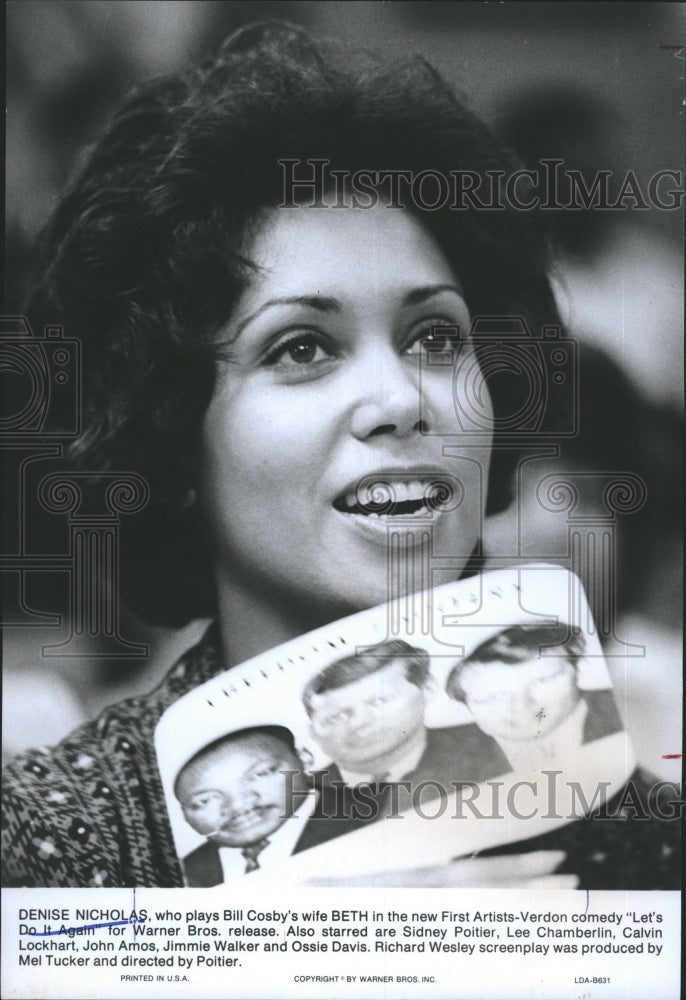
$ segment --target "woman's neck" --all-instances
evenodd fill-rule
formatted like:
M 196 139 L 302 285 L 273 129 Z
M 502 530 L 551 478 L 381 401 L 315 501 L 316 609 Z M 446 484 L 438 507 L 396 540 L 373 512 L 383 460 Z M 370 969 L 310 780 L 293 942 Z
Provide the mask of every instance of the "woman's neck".
M 263 581 L 248 581 L 243 577 L 237 581 L 229 574 L 218 573 L 216 580 L 218 618 L 226 667 L 235 666 L 264 652 L 302 635 L 365 609 L 334 602 L 326 602 L 311 595 L 305 596 L 295 593 L 284 593 L 281 589 L 266 587 Z M 434 587 L 455 580 L 454 569 L 433 572 L 432 583 Z M 471 559 L 461 576 L 468 576 L 477 571 L 475 560 Z
M 252 589 L 234 585 L 232 581 L 224 579 L 217 582 L 218 618 L 226 667 L 235 666 L 270 649 L 353 612 L 354 608 L 324 608 L 315 602 L 284 598 L 269 591 Z

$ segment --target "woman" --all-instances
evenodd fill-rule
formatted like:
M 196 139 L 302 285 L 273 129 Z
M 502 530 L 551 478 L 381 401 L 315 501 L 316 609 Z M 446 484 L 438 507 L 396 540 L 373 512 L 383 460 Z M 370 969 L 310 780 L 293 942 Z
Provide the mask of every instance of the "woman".
M 495 378 L 480 382 L 477 362 L 489 345 L 465 340 L 472 316 L 485 314 L 523 317 L 533 332 L 557 319 L 547 280 L 545 251 L 528 214 L 511 210 L 478 212 L 471 203 L 438 206 L 427 185 L 401 208 L 401 182 L 427 172 L 424 182 L 514 168 L 485 127 L 457 101 L 434 71 L 419 59 L 395 68 L 277 23 L 247 28 L 229 39 L 216 59 L 189 74 L 153 82 L 124 105 L 58 209 L 42 240 L 28 311 L 34 325 L 58 322 L 84 342 L 84 431 L 70 454 L 83 470 L 137 469 L 150 483 L 151 501 L 121 549 L 124 596 L 144 618 L 175 625 L 212 613 L 218 622 L 151 695 L 117 705 L 54 749 L 25 753 L 8 770 L 6 782 L 6 885 L 182 885 L 152 743 L 154 726 L 170 702 L 216 673 L 308 630 L 387 599 L 386 526 L 366 509 L 371 494 L 356 487 L 394 478 L 405 515 L 438 497 L 432 553 L 443 558 L 446 579 L 458 579 L 477 565 L 483 514 L 502 508 L 514 452 L 499 445 L 515 405 Z M 508 858 L 504 875 L 498 859 L 456 864 L 440 875 L 440 884 L 510 884 L 551 871 L 560 854 Z M 464 490 L 463 502 L 440 507 L 443 491 L 457 482 Z M 421 546 L 403 518 L 408 564 Z

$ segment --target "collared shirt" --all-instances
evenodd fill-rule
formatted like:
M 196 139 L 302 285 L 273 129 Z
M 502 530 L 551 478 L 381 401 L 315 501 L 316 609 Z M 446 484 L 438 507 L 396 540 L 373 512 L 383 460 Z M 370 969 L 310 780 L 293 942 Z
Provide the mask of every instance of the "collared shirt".
M 264 868 L 273 868 L 280 865 L 291 856 L 305 825 L 312 815 L 316 805 L 318 795 L 314 792 L 310 792 L 307 797 L 288 819 L 267 837 L 269 843 L 258 855 L 258 870 Z M 246 874 L 246 861 L 240 847 L 220 846 L 218 851 L 225 884 L 230 883 Z
M 540 770 L 552 764 L 569 764 L 575 751 L 583 744 L 583 736 L 584 726 L 588 712 L 588 706 L 582 698 L 567 718 L 563 721 L 548 734 L 528 740 L 513 740 L 500 737 L 494 737 L 510 763 L 515 772 L 530 773 Z
M 421 758 L 425 751 L 427 744 L 426 730 L 422 728 L 417 737 L 404 755 L 395 762 L 382 774 L 360 773 L 345 769 L 338 765 L 341 776 L 347 785 L 352 787 L 362 784 L 373 784 L 382 780 L 386 782 L 398 782 L 417 767 Z

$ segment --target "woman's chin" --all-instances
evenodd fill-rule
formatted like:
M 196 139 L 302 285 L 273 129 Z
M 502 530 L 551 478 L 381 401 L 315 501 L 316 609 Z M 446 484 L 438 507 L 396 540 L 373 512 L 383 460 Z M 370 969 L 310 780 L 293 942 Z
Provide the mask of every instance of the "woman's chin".
M 398 580 L 389 580 L 387 573 L 379 577 L 369 574 L 366 578 L 358 575 L 349 577 L 351 585 L 332 588 L 327 597 L 322 594 L 320 601 L 309 599 L 308 604 L 321 607 L 323 618 L 330 620 L 341 618 L 379 606 L 395 600 L 401 600 L 411 594 L 429 587 L 431 581 L 404 577 Z

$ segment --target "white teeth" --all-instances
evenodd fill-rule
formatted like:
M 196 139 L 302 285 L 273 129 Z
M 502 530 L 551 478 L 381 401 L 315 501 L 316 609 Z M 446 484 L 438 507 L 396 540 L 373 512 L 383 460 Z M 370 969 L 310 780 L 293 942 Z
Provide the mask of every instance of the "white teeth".
M 395 481 L 387 484 L 382 481 L 375 485 L 370 485 L 356 493 L 346 494 L 346 502 L 350 507 L 356 504 L 365 505 L 383 504 L 388 501 L 395 502 L 420 502 L 425 499 L 428 482 L 419 480 Z
M 335 504 L 341 512 L 379 518 L 391 514 L 400 514 L 404 516 L 425 515 L 436 510 L 436 491 L 441 489 L 441 481 L 437 478 L 397 480 L 392 476 L 388 482 L 380 477 L 376 482 L 367 476 L 365 484 L 349 490 Z M 410 505 L 409 509 L 405 506 L 399 505 Z
M 412 481 L 408 482 L 399 482 L 393 484 L 393 490 L 396 501 L 401 502 L 413 501 L 418 502 L 422 501 L 425 497 L 426 483 L 419 481 Z

